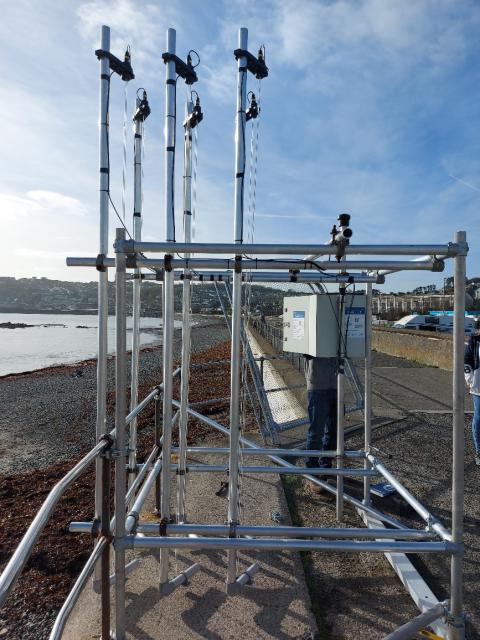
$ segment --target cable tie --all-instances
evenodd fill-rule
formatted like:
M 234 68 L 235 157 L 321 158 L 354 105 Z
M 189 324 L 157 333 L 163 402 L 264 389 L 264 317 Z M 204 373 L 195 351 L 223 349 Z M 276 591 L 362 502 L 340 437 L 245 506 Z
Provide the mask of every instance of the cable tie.
M 172 271 L 172 255 L 168 254 L 167 253 L 164 257 L 164 267 L 165 271 L 170 272 Z
M 99 537 L 101 533 L 101 522 L 100 518 L 95 518 L 92 523 L 91 532 L 90 530 L 91 536 L 94 540 L 95 539 Z
M 105 254 L 98 254 L 96 258 L 96 264 L 95 262 L 96 270 L 100 272 L 104 272 L 107 270 L 105 264 L 104 265 Z
M 136 254 L 127 254 L 126 259 L 126 267 L 129 268 L 137 268 L 137 258 Z
M 169 522 L 167 517 L 163 517 L 160 521 L 159 526 L 159 534 L 162 538 L 167 536 L 167 526 Z

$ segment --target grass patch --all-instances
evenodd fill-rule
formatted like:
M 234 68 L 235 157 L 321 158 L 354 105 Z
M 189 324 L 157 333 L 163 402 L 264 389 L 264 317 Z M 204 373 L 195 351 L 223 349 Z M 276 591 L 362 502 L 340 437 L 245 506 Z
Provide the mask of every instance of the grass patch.
M 314 615 L 318 629 L 316 634 L 314 640 L 336 640 L 331 634 L 331 629 L 327 622 L 325 612 L 322 607 L 322 603 L 318 595 L 316 588 L 313 561 L 311 551 L 300 551 L 300 556 L 311 601 L 313 615 Z M 297 500 L 298 493 L 301 488 L 303 480 L 297 476 L 281 475 L 282 482 L 289 510 L 291 521 L 294 526 L 304 526 L 303 520 L 298 509 Z

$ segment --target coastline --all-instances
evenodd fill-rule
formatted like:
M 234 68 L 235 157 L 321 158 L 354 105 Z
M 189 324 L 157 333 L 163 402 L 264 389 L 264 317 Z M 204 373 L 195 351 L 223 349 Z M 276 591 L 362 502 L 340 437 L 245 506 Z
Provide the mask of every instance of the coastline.
M 93 446 L 95 439 L 96 385 L 96 357 L 72 363 L 52 366 L 27 372 L 5 375 L 0 378 L 0 399 L 3 409 L 0 419 L 0 474 L 14 474 L 44 467 L 77 454 L 81 449 Z M 227 339 L 228 331 L 224 320 L 217 317 L 200 322 L 192 329 L 192 353 L 205 350 Z M 153 387 L 161 381 L 162 346 L 150 344 L 141 349 L 141 364 L 139 374 L 139 386 Z M 107 361 L 107 388 L 108 400 L 113 395 L 115 380 L 115 355 L 110 355 Z M 181 332 L 178 328 L 174 333 L 174 359 L 178 361 L 181 355 Z M 127 379 L 129 384 L 131 354 L 127 354 Z M 113 416 L 111 411 L 106 423 L 113 429 Z
M 7 561 L 51 489 L 95 442 L 96 358 L 70 365 L 49 367 L 32 372 L 4 377 L 0 382 L 0 399 L 4 406 L 0 426 L 0 570 Z M 46 527 L 22 575 L 0 614 L 0 634 L 12 640 L 47 640 L 56 614 L 91 550 L 91 539 L 87 536 L 72 536 L 67 533 L 70 520 L 88 520 L 93 518 L 93 465 L 68 491 L 58 505 L 50 525 Z M 192 361 L 229 360 L 228 328 L 223 319 L 195 326 L 192 332 Z M 229 379 L 225 366 L 194 370 L 190 393 L 191 401 L 228 395 Z M 161 380 L 162 348 L 149 345 L 143 349 L 140 362 L 139 393 L 140 399 Z M 139 463 L 151 448 L 154 408 L 152 404 L 139 416 L 138 425 Z M 111 426 L 114 404 L 114 355 L 108 360 L 107 408 Z M 207 407 L 208 414 L 221 421 L 228 419 L 228 402 L 219 402 Z M 189 427 L 189 440 L 193 442 L 203 438 L 208 429 L 193 419 Z M 174 360 L 179 363 L 181 351 L 181 331 L 174 333 Z M 71 375 L 77 371 L 82 372 L 77 378 Z M 178 395 L 178 381 L 174 391 Z

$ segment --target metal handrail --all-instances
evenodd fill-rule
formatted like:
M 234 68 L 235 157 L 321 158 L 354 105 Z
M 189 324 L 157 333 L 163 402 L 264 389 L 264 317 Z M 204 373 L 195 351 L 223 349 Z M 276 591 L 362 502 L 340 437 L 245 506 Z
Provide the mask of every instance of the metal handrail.
M 126 416 L 125 421 L 127 427 L 133 419 L 138 416 L 145 407 L 162 392 L 163 388 L 163 382 L 155 387 L 130 413 Z M 172 376 L 173 379 L 181 373 L 181 367 L 179 367 L 173 371 Z
M 99 455 L 111 446 L 111 440 L 103 439 L 73 467 L 53 488 L 40 508 L 37 514 L 5 568 L 0 577 L 0 606 L 3 605 L 30 556 L 31 552 L 57 504 L 65 492 L 69 487 Z
M 48 640 L 59 640 L 62 636 L 67 621 L 88 579 L 92 573 L 96 564 L 100 558 L 108 541 L 106 537 L 102 537 L 97 541 L 91 554 L 84 566 L 74 585 L 63 604 L 55 620 L 55 622 Z
M 0 576 L 0 607 L 3 605 L 22 571 L 31 554 L 32 550 L 60 499 L 73 482 L 80 477 L 88 466 L 102 453 L 111 446 L 112 442 L 110 438 L 103 439 L 74 466 L 52 489 L 40 508 L 30 526 Z M 127 426 L 163 389 L 163 382 L 151 391 L 135 408 L 126 418 L 125 422 Z M 177 376 L 182 369 L 178 368 L 173 372 L 173 377 Z M 110 437 L 114 436 L 116 430 L 111 430 Z

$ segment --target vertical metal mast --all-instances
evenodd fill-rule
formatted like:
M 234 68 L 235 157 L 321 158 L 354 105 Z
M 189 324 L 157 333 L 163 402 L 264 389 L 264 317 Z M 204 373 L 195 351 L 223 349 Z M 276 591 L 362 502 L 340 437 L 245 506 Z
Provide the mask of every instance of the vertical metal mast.
M 190 342 L 191 336 L 190 313 L 191 279 L 191 271 L 185 268 L 182 292 L 182 345 L 180 407 L 179 430 L 179 463 L 177 485 L 177 508 L 178 522 L 183 523 L 186 517 L 185 509 L 186 461 L 187 431 L 188 415 L 187 411 L 190 359 Z M 184 243 L 190 243 L 192 238 L 191 230 L 192 214 L 192 129 L 190 125 L 190 118 L 193 112 L 193 102 L 189 99 L 186 104 L 186 115 L 184 137 L 184 173 L 183 196 L 184 218 Z M 185 258 L 189 258 L 191 254 L 185 254 Z
M 336 449 L 337 459 L 337 469 L 343 468 L 344 442 L 344 408 L 345 402 L 344 398 L 345 392 L 345 367 L 346 345 L 347 336 L 346 335 L 345 310 L 345 286 L 339 288 L 340 294 L 339 298 L 338 311 L 339 344 L 338 357 L 337 390 L 337 445 Z M 343 476 L 339 474 L 337 478 L 336 509 L 336 516 L 338 521 L 343 521 L 343 510 L 344 506 L 343 499 Z
M 164 284 L 164 321 L 163 344 L 163 445 L 162 449 L 163 463 L 161 473 L 161 518 L 163 522 L 168 522 L 170 518 L 171 472 L 172 400 L 172 391 L 174 319 L 174 273 L 170 265 L 171 256 L 166 254 L 165 259 Z M 166 94 L 165 153 L 165 229 L 167 242 L 175 242 L 174 193 L 175 128 L 176 122 L 176 69 L 174 60 L 170 57 L 166 62 Z M 168 581 L 169 559 L 168 549 L 164 548 L 160 554 L 160 588 Z M 176 31 L 170 27 L 167 31 L 167 53 L 175 55 L 176 51 Z
M 107 369 L 107 333 L 108 311 L 108 273 L 101 263 L 101 257 L 108 255 L 109 200 L 108 196 L 109 184 L 108 127 L 108 113 L 110 82 L 110 73 L 109 60 L 106 55 L 100 58 L 100 96 L 99 119 L 99 162 L 100 220 L 99 253 L 98 269 L 99 273 L 98 296 L 98 337 L 97 360 L 97 397 L 96 436 L 97 442 L 106 430 L 106 391 Z M 102 504 L 102 486 L 101 459 L 97 459 L 96 463 L 95 486 L 95 518 L 99 518 Z M 105 53 L 110 51 L 110 28 L 102 25 L 101 32 L 101 48 Z M 97 571 L 96 580 L 99 576 Z
M 365 368 L 364 391 L 364 447 L 366 452 L 369 452 L 371 441 L 372 409 L 371 395 L 372 391 L 372 357 L 371 353 L 372 345 L 372 284 L 367 282 L 366 289 L 365 339 Z M 371 501 L 370 496 L 370 477 L 365 475 L 364 482 L 364 504 L 369 505 Z M 366 458 L 364 465 L 366 469 L 370 468 L 370 462 Z
M 115 594 L 115 640 L 125 640 L 125 547 L 120 543 L 125 534 L 126 496 L 126 465 L 127 461 L 125 420 L 126 416 L 126 255 L 122 252 L 116 252 L 116 368 L 115 447 L 116 452 L 115 463 L 115 541 Z M 116 241 L 125 241 L 125 230 L 121 228 L 116 231 Z
M 451 586 L 450 617 L 448 633 L 449 640 L 463 640 L 465 636 L 465 629 L 463 615 L 463 530 L 464 504 L 464 456 L 465 440 L 464 435 L 465 423 L 464 410 L 465 394 L 464 371 L 465 304 L 466 254 L 467 253 L 466 236 L 465 231 L 458 231 L 455 235 L 455 242 L 465 247 L 464 251 L 455 256 L 454 277 L 454 327 L 453 338 L 454 358 L 453 381 L 453 452 L 452 489 L 452 541 L 460 546 L 460 551 L 452 556 L 451 565 Z
M 141 241 L 142 214 L 142 144 L 144 121 L 150 112 L 145 91 L 143 91 L 143 100 L 137 97 L 136 110 L 134 117 L 134 199 L 133 232 L 135 241 Z M 131 412 L 136 407 L 138 398 L 138 378 L 140 341 L 139 337 L 140 329 L 140 304 L 141 282 L 141 269 L 135 269 L 133 284 L 133 316 L 131 370 L 131 391 L 130 408 Z M 130 422 L 129 463 L 128 485 L 129 489 L 134 482 L 136 470 L 137 417 Z
M 241 254 L 236 257 L 236 266 L 233 278 L 232 320 L 231 359 L 230 437 L 229 467 L 228 522 L 234 526 L 238 521 L 238 482 L 239 460 L 240 418 L 240 361 L 242 276 L 241 271 Z M 245 154 L 247 60 L 246 55 L 238 58 L 237 103 L 235 139 L 235 184 L 234 207 L 234 243 L 241 245 L 243 241 L 243 211 L 244 189 Z M 228 557 L 227 587 L 236 581 L 236 561 L 237 555 L 235 550 L 229 550 Z M 240 28 L 238 44 L 240 50 L 247 51 L 248 43 L 248 32 L 247 28 Z

